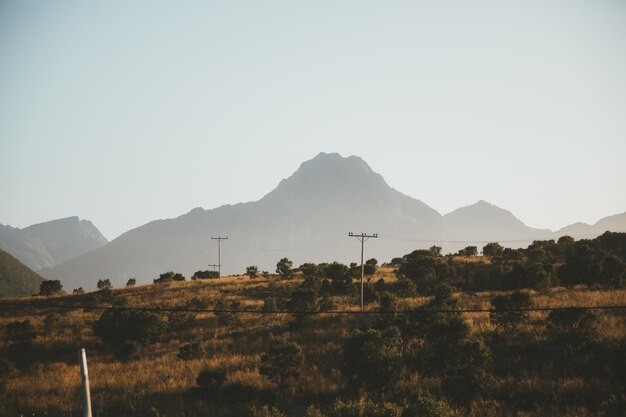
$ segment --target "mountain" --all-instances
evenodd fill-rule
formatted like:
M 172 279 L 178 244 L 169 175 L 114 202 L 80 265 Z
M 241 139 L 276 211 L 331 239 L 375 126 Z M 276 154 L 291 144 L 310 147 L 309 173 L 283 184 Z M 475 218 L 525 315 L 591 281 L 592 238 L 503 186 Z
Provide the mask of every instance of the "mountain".
M 163 272 L 174 270 L 190 277 L 195 271 L 207 269 L 207 264 L 217 264 L 217 242 L 210 237 L 227 236 L 228 240 L 222 241 L 222 274 L 244 273 L 246 266 L 257 265 L 260 270 L 274 271 L 276 263 L 282 257 L 289 257 L 296 266 L 306 262 L 340 261 L 346 263 L 360 261 L 360 243 L 347 233 L 378 233 L 379 239 L 370 239 L 365 246 L 365 258 L 375 257 L 381 261 L 404 255 L 417 248 L 427 248 L 433 245 L 442 246 L 444 253 L 472 244 L 480 245 L 486 241 L 509 241 L 506 246 L 524 246 L 536 239 L 551 238 L 551 231 L 529 228 L 509 212 L 482 201 L 443 216 L 427 205 L 392 188 L 360 158 L 321 153 L 311 160 L 304 162 L 294 174 L 280 182 L 276 188 L 258 201 L 224 206 L 209 210 L 198 208 L 176 218 L 154 221 L 127 232 L 104 246 L 67 261 L 55 267 L 43 269 L 39 272 L 50 279 L 61 279 L 67 291 L 80 286 L 87 289 L 94 287 L 98 279 L 109 278 L 117 286 L 124 284 L 130 276 L 142 283 L 149 282 Z
M 14 256 L 23 263 L 35 271 L 47 267 L 52 267 L 86 252 L 104 246 L 108 241 L 91 222 L 86 220 L 81 220 L 77 217 L 69 217 L 33 225 L 22 229 L 15 228 L 8 226 L 0 226 L 0 248 Z
M 457 209 L 443 216 L 444 222 L 448 225 L 459 240 L 474 241 L 499 241 L 513 247 L 525 246 L 533 240 L 550 238 L 552 233 L 549 229 L 535 229 L 527 226 L 510 212 L 484 201 L 480 200 L 475 204 Z
M 555 238 L 566 235 L 568 235 L 578 239 L 588 239 L 593 238 L 607 231 L 620 232 L 626 232 L 626 212 L 619 214 L 606 217 L 599 220 L 599 221 L 592 225 L 580 222 L 567 226 L 555 232 Z
M 43 278 L 23 264 L 7 252 L 0 250 L 0 298 L 7 297 L 28 296 L 39 292 L 39 286 Z

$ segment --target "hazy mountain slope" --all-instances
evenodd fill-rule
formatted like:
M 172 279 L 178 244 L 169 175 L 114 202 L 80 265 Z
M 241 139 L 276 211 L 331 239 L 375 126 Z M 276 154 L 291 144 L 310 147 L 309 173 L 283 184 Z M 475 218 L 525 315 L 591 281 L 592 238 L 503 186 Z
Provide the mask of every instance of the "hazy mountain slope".
M 445 215 L 444 220 L 446 224 L 455 234 L 455 240 L 475 241 L 479 242 L 490 241 L 507 241 L 507 246 L 516 247 L 525 246 L 534 239 L 540 239 L 550 237 L 552 232 L 547 229 L 535 229 L 527 226 L 510 212 L 484 201 L 480 200 L 475 204 L 457 209 Z
M 0 250 L 0 297 L 28 296 L 39 292 L 39 285 L 44 279 L 16 259 L 16 258 L 4 251 Z
M 592 225 L 580 222 L 569 225 L 555 232 L 554 234 L 556 238 L 567 235 L 575 238 L 584 239 L 593 238 L 607 231 L 620 232 L 626 232 L 626 212 L 619 214 L 606 217 L 599 220 L 599 221 Z
M 0 229 L 0 248 L 11 254 L 30 268 L 36 270 L 46 267 L 51 267 L 89 251 L 101 247 L 107 243 L 106 239 L 90 221 L 81 220 L 77 217 L 69 217 L 37 224 L 21 229 L 4 226 Z
M 509 212 L 482 201 L 443 216 L 422 202 L 394 190 L 360 158 L 321 153 L 310 161 L 304 162 L 294 174 L 280 182 L 275 189 L 256 202 L 224 206 L 210 210 L 198 208 L 176 218 L 151 222 L 128 232 L 104 246 L 41 272 L 45 277 L 61 279 L 68 291 L 75 287 L 94 288 L 98 279 L 109 278 L 117 285 L 122 285 L 131 276 L 142 282 L 149 282 L 163 272 L 170 270 L 181 272 L 189 277 L 196 271 L 217 263 L 217 243 L 209 238 L 217 235 L 230 237 L 222 245 L 222 273 L 227 274 L 243 273 L 246 266 L 256 265 L 262 270 L 274 271 L 277 260 L 286 256 L 293 260 L 295 266 L 307 261 L 318 262 L 326 261 L 357 262 L 360 257 L 360 244 L 356 239 L 347 237 L 348 232 L 379 233 L 379 239 L 371 239 L 366 245 L 365 258 L 374 257 L 382 261 L 405 254 L 417 248 L 426 248 L 432 245 L 442 246 L 445 253 L 473 243 L 482 246 L 481 241 L 500 241 L 509 246 L 524 246 L 536 239 L 552 238 L 552 231 L 529 228 Z
M 67 288 L 78 286 L 92 288 L 97 279 L 108 277 L 120 284 L 131 275 L 144 282 L 154 278 L 161 272 L 171 269 L 183 272 L 188 276 L 198 269 L 207 269 L 207 263 L 217 263 L 217 247 L 211 236 L 228 236 L 229 240 L 223 242 L 222 263 L 224 273 L 242 273 L 247 265 L 257 264 L 261 269 L 273 270 L 278 259 L 286 255 L 297 263 L 308 261 L 340 260 L 346 262 L 359 260 L 360 247 L 356 239 L 347 238 L 347 232 L 375 232 L 390 239 L 381 244 L 382 239 L 368 243 L 366 255 L 387 258 L 411 250 L 416 243 L 392 239 L 400 237 L 411 237 L 439 240 L 445 234 L 441 215 L 420 201 L 413 199 L 390 188 L 379 174 L 374 173 L 364 161 L 356 157 L 344 158 L 337 154 L 321 154 L 312 160 L 303 163 L 296 173 L 281 182 L 277 188 L 256 202 L 221 207 L 211 210 L 196 209 L 177 218 L 152 222 L 128 232 L 103 247 L 51 269 L 42 271 L 46 276 L 63 279 Z

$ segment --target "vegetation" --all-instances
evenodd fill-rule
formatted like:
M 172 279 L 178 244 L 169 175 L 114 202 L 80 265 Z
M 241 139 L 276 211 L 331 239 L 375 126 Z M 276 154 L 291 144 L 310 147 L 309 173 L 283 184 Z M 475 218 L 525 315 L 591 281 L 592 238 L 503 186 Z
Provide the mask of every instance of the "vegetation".
M 4 251 L 0 250 L 0 298 L 4 297 L 27 296 L 35 294 L 39 291 L 43 278 L 23 264 L 11 255 Z
M 345 264 L 302 264 L 289 280 L 277 275 L 228 277 L 218 280 L 168 281 L 168 285 L 150 285 L 60 296 L 53 301 L 85 308 L 55 312 L 39 307 L 2 307 L 0 323 L 0 415 L 74 415 L 82 413 L 76 352 L 84 346 L 88 353 L 94 416 L 145 415 L 286 416 L 290 417 L 395 416 L 471 417 L 516 415 L 529 417 L 622 416 L 626 389 L 626 315 L 620 310 L 559 309 L 552 311 L 525 311 L 526 307 L 556 307 L 626 304 L 626 290 L 622 286 L 620 262 L 624 262 L 623 236 L 605 235 L 590 241 L 535 242 L 528 248 L 496 251 L 482 257 L 443 256 L 437 248 L 415 251 L 397 259 L 394 266 L 378 266 L 367 286 L 371 299 L 365 310 L 377 314 L 355 315 L 332 313 L 303 315 L 303 321 L 289 313 L 233 313 L 229 310 L 275 311 L 288 309 L 304 312 L 358 310 L 358 292 Z M 583 279 L 565 265 L 584 265 L 601 276 L 585 276 L 583 283 L 570 283 Z M 148 307 L 155 311 L 93 309 L 93 307 Z M 176 307 L 220 310 L 216 312 L 169 312 Z M 492 313 L 461 313 L 460 310 L 492 308 Z M 440 312 L 420 313 L 421 309 Z
M 43 280 L 39 287 L 39 295 L 45 296 L 49 296 L 61 293 L 62 291 L 62 285 L 60 280 Z

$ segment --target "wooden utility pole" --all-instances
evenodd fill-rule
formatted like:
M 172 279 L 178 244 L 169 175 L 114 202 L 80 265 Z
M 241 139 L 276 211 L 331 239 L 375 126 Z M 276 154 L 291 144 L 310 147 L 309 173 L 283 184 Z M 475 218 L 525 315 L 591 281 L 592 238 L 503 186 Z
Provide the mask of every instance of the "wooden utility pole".
M 221 276 L 221 242 L 222 240 L 226 240 L 229 238 L 227 237 L 223 237 L 220 236 L 216 237 L 211 237 L 212 240 L 217 240 L 218 242 L 218 274 L 220 278 Z
M 91 404 L 89 383 L 87 363 L 86 352 L 84 348 L 82 348 L 79 353 L 79 359 L 81 375 L 83 392 L 84 413 L 83 414 L 84 417 L 92 417 Z
M 368 235 L 364 233 L 358 234 L 353 234 L 351 231 L 347 236 L 357 238 L 361 243 L 361 270 L 360 287 L 361 291 L 360 304 L 362 310 L 364 307 L 364 293 L 363 289 L 364 271 L 364 245 L 365 241 L 371 238 L 378 238 L 377 234 Z

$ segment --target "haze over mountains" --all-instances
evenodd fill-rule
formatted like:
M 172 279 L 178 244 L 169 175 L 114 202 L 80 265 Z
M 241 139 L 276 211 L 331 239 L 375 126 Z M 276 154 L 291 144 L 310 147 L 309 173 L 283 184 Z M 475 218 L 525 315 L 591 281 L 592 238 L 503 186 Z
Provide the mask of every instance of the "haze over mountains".
M 45 277 L 61 279 L 67 291 L 77 287 L 93 288 L 98 279 L 109 278 L 118 286 L 132 276 L 140 282 L 149 282 L 163 272 L 170 270 L 181 272 L 189 277 L 197 270 L 208 269 L 207 264 L 217 264 L 217 243 L 209 238 L 217 235 L 230 237 L 222 245 L 222 274 L 243 273 L 247 265 L 258 265 L 261 270 L 273 271 L 277 260 L 286 256 L 293 260 L 295 265 L 305 262 L 339 261 L 348 263 L 359 259 L 360 249 L 357 240 L 347 237 L 348 232 L 379 233 L 379 238 L 367 242 L 365 256 L 385 261 L 416 249 L 436 245 L 443 247 L 444 252 L 457 250 L 474 242 L 479 246 L 488 241 L 499 241 L 510 248 L 524 246 L 536 239 L 554 238 L 570 230 L 565 228 L 555 234 L 546 229 L 534 229 L 525 225 L 511 213 L 483 201 L 456 210 L 444 216 L 424 203 L 393 189 L 359 157 L 323 153 L 302 164 L 295 173 L 258 201 L 224 206 L 209 210 L 198 208 L 176 218 L 154 221 L 127 232 L 105 245 L 55 266 L 39 271 Z M 602 233 L 605 226 L 614 231 L 626 231 L 626 213 L 602 220 L 593 226 L 572 225 L 572 235 Z
M 9 253 L 31 269 L 36 270 L 47 267 L 52 267 L 89 251 L 104 246 L 108 241 L 89 220 L 81 220 L 75 216 L 32 225 L 23 229 L 16 228 L 0 224 L 0 249 Z

